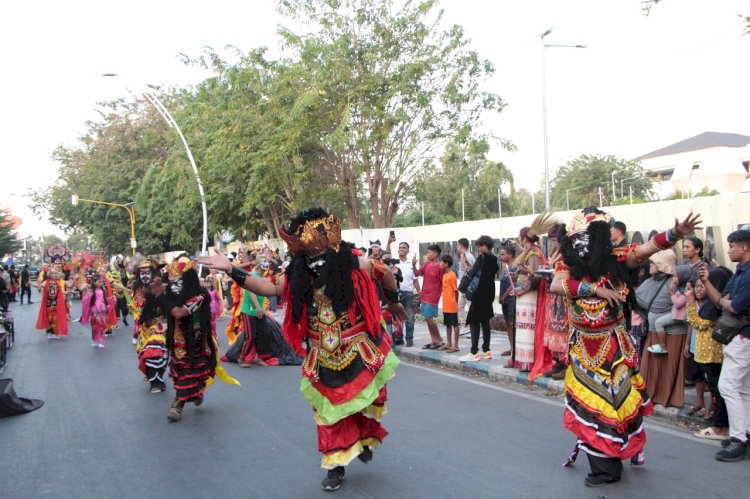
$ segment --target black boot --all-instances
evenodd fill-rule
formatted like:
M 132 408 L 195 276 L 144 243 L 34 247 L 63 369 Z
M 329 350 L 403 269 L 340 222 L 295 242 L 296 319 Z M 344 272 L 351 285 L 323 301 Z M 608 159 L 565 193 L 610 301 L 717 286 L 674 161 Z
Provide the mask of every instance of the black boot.
M 363 463 L 367 463 L 372 460 L 373 454 L 371 448 L 368 446 L 364 446 L 363 451 L 357 456 L 359 460 L 363 462 Z
M 328 470 L 327 474 L 323 481 L 322 480 L 321 487 L 326 491 L 334 491 L 339 489 L 344 478 L 345 473 L 345 469 L 343 466 L 339 466 L 332 469 Z

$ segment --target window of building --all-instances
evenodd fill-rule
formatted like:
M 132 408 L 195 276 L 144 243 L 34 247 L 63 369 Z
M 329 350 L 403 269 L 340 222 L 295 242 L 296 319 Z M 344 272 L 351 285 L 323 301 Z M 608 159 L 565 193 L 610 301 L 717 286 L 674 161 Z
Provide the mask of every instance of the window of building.
M 748 174 L 747 176 L 750 177 L 750 160 L 741 161 L 744 168 Z

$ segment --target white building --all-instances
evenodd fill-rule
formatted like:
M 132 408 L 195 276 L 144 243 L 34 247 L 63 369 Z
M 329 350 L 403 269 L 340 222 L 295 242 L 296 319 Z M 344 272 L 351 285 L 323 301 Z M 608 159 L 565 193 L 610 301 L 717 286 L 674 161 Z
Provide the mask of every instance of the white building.
M 656 178 L 655 190 L 660 200 L 676 192 L 681 192 L 690 197 L 704 189 L 715 190 L 721 193 L 738 192 L 750 190 L 750 183 L 747 178 L 750 165 L 750 136 L 729 133 L 705 132 L 695 136 L 635 158 L 645 170 Z

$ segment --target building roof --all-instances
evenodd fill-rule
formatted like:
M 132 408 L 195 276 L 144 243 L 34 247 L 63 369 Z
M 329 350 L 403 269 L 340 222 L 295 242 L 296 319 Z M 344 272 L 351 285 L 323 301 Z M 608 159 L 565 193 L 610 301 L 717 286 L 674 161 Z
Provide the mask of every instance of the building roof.
M 705 132 L 695 136 L 640 156 L 633 159 L 636 161 L 656 157 L 715 147 L 744 147 L 750 144 L 750 136 L 738 134 L 715 132 Z

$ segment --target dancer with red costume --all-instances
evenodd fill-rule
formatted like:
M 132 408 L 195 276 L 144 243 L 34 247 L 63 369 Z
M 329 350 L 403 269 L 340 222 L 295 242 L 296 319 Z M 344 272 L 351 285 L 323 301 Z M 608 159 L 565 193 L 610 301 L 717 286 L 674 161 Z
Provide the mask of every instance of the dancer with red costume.
M 657 251 L 670 248 L 680 239 L 699 227 L 699 216 L 691 214 L 680 223 L 677 219 L 673 228 L 656 235 L 646 244 L 614 248 L 610 240 L 610 215 L 593 207 L 577 213 L 567 226 L 560 227 L 559 238 L 563 261 L 556 263 L 555 276 L 549 291 L 570 299 L 568 362 L 565 378 L 565 408 L 562 424 L 578 438 L 576 448 L 565 465 L 572 465 L 580 449 L 588 455 L 591 472 L 585 480 L 586 486 L 598 486 L 619 481 L 622 473 L 622 459 L 630 458 L 633 464 L 643 464 L 642 452 L 647 440 L 642 418 L 653 412 L 653 406 L 638 368 L 638 353 L 626 328 L 623 304 L 632 292 L 633 270 Z
M 340 221 L 318 207 L 299 213 L 292 221 L 288 229 L 281 234 L 294 258 L 286 272 L 276 283 L 254 276 L 230 263 L 223 255 L 196 258 L 198 262 L 228 273 L 239 284 L 258 295 L 269 296 L 283 296 L 287 305 L 283 330 L 286 339 L 305 359 L 302 368 L 301 392 L 314 408 L 323 468 L 329 471 L 320 486 L 329 491 L 338 489 L 344 477 L 345 468 L 355 457 L 366 463 L 371 460 L 373 451 L 388 433 L 379 421 L 385 413 L 386 383 L 393 375 L 399 361 L 391 349 L 390 336 L 385 333 L 375 281 L 380 283 L 389 311 L 402 319 L 406 316 L 399 302 L 393 275 L 382 263 L 366 259 L 349 243 L 341 241 Z M 306 350 L 302 348 L 303 341 L 308 345 Z
M 61 273 L 56 267 L 48 271 L 48 276 L 41 285 L 42 297 L 35 329 L 46 331 L 48 339 L 66 339 L 68 335 L 68 309 L 65 296 L 66 290 L 66 286 Z

